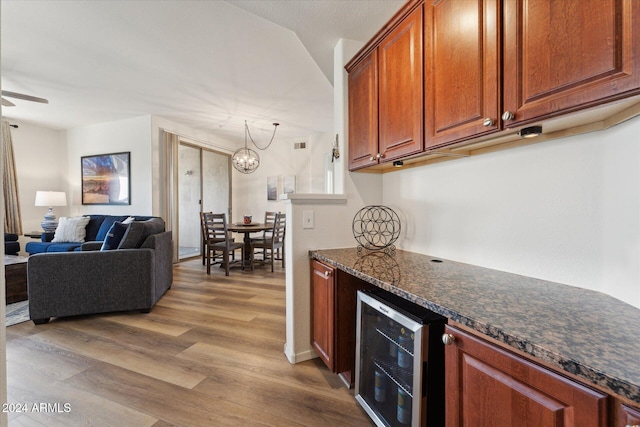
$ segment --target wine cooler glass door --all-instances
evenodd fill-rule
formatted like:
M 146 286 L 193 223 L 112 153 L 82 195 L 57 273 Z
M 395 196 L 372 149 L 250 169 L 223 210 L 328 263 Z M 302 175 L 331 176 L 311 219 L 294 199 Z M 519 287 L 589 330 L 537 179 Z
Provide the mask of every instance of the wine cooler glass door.
M 420 400 L 421 375 L 419 371 L 421 365 L 420 344 L 422 325 L 412 320 L 401 313 L 387 306 L 381 301 L 359 291 L 358 299 L 357 355 L 356 362 L 356 399 L 378 426 L 404 426 L 421 425 L 419 418 L 420 402 L 413 403 L 414 389 L 417 389 L 416 398 Z

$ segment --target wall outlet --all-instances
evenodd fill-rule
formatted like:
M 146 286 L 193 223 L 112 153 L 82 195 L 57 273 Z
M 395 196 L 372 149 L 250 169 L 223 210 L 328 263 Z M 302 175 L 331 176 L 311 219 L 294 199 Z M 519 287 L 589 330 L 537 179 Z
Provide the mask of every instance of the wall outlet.
M 313 229 L 314 227 L 314 211 L 310 210 L 306 210 L 304 211 L 303 212 L 303 229 Z

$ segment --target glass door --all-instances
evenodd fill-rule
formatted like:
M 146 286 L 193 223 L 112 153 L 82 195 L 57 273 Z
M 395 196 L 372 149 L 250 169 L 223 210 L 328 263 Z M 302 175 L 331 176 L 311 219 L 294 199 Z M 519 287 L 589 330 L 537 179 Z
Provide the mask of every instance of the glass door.
M 230 217 L 231 182 L 230 177 L 230 155 L 180 142 L 178 150 L 178 259 L 184 259 L 202 255 L 202 234 L 200 220 L 200 212 L 226 213 Z

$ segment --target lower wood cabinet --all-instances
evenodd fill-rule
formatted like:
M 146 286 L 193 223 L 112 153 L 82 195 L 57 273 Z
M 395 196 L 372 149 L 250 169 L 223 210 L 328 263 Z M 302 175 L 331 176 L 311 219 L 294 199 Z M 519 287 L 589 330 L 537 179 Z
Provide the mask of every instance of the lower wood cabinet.
M 614 427 L 636 427 L 640 426 L 640 409 L 636 409 L 628 406 L 624 404 L 619 404 L 617 408 L 617 413 L 615 422 Z
M 339 374 L 345 383 L 351 387 L 354 380 L 356 337 L 357 290 L 373 289 L 375 287 L 355 277 L 316 260 L 311 260 L 311 345 L 329 369 L 333 372 Z
M 329 369 L 335 373 L 335 348 L 336 344 L 335 321 L 335 268 L 326 265 L 312 259 L 311 266 L 311 345 Z
M 608 396 L 528 361 L 482 339 L 448 325 L 445 330 L 451 344 L 445 346 L 446 385 L 446 427 L 466 426 L 483 427 L 547 427 L 604 427 L 608 425 Z

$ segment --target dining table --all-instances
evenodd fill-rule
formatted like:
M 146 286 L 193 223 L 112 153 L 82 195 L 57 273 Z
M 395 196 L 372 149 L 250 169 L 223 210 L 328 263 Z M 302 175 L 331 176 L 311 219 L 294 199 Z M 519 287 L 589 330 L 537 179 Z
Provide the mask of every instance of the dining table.
M 244 234 L 244 240 L 242 267 L 251 267 L 251 255 L 252 257 L 251 239 L 250 234 L 271 230 L 273 229 L 273 224 L 269 223 L 252 223 L 246 224 L 242 222 L 237 223 L 232 223 L 227 227 L 229 231 Z

